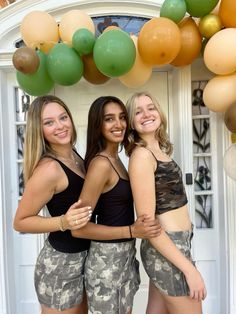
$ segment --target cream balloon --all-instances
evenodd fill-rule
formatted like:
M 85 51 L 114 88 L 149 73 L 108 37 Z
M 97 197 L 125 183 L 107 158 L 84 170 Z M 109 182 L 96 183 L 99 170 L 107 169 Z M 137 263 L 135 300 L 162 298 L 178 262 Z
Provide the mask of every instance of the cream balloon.
M 64 14 L 61 18 L 61 19 L 59 27 L 59 32 L 61 40 L 65 43 L 71 46 L 72 44 L 72 38 L 75 31 L 82 28 L 86 28 L 94 34 L 95 34 L 95 27 L 93 21 L 89 15 L 83 11 L 81 10 L 71 10 Z
M 20 28 L 20 32 L 23 40 L 28 47 L 34 48 L 38 48 L 43 51 L 47 53 L 59 40 L 59 35 L 57 22 L 55 20 L 51 15 L 46 12 L 42 11 L 32 11 L 25 16 L 22 21 Z
M 219 13 L 219 11 L 221 0 L 220 0 L 215 7 L 210 13 L 211 14 L 213 14 L 218 15 Z
M 135 62 L 133 66 L 129 72 L 124 75 L 119 77 L 119 79 L 121 83 L 128 87 L 133 87 L 133 88 L 142 86 L 143 85 L 148 81 L 151 76 L 152 72 L 152 66 L 151 66 L 143 61 L 138 51 L 138 46 L 137 48 L 138 42 L 138 37 L 134 35 L 130 36 L 134 43 L 136 48 L 136 57 Z
M 209 70 L 216 74 L 221 75 L 227 75 L 232 73 L 236 71 L 236 28 L 226 28 L 216 33 L 210 38 L 205 47 L 204 54 L 204 60 L 205 64 Z
M 217 76 L 211 79 L 206 85 L 203 92 L 203 100 L 206 106 L 211 110 L 217 112 L 225 112 L 236 99 L 236 75 L 235 73 L 230 75 L 224 76 Z

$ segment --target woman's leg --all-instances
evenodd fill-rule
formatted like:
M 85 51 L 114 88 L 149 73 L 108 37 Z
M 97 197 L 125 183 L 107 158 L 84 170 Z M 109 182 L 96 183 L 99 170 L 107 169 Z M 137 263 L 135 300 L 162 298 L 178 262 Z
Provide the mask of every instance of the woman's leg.
M 202 314 L 202 302 L 192 299 L 188 296 L 175 297 L 164 295 L 163 296 L 164 300 L 169 312 L 169 314 L 190 314 L 188 313 L 195 314 Z
M 162 295 L 159 291 L 151 281 L 149 281 L 149 291 L 147 308 L 146 310 L 146 314 L 168 314 L 168 311 L 166 306 L 165 301 Z

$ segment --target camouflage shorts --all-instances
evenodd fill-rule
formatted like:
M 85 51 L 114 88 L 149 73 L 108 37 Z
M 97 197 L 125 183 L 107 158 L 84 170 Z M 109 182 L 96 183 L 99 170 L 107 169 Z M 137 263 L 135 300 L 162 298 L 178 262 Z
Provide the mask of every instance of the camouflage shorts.
M 162 292 L 170 296 L 184 296 L 189 295 L 189 290 L 184 274 L 176 267 L 164 257 L 152 246 L 148 240 L 142 240 L 141 246 L 140 248 L 142 261 L 145 269 L 150 279 L 157 288 Z M 191 253 L 191 241 L 193 234 L 192 230 L 187 231 L 166 232 L 181 252 L 192 262 Z
M 84 292 L 84 267 L 87 251 L 85 251 L 78 253 L 63 253 L 54 249 L 46 239 L 44 246 L 39 254 L 35 268 L 35 287 L 39 302 L 43 305 L 61 311 L 75 306 L 81 303 Z
M 133 302 L 134 296 L 138 289 L 140 284 L 139 267 L 139 263 L 135 257 L 136 252 L 135 245 L 135 240 L 117 243 L 108 243 L 92 241 L 86 262 L 85 269 L 85 283 L 89 306 L 91 313 L 96 314 L 126 314 L 133 306 Z

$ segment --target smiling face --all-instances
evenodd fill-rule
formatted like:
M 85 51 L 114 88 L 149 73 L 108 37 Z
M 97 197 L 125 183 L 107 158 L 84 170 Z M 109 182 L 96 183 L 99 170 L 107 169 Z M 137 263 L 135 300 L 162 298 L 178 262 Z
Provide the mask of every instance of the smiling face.
M 158 110 L 156 106 L 152 101 L 151 98 L 145 95 L 141 95 L 140 97 L 136 98 L 135 103 L 135 110 L 132 123 L 132 126 L 137 132 L 140 136 L 151 133 L 155 134 L 156 130 L 160 127 L 161 123 L 161 118 Z
M 66 110 L 62 106 L 55 102 L 52 102 L 45 105 L 42 114 L 42 127 L 43 135 L 45 139 L 49 144 L 52 147 L 59 145 L 71 144 L 71 140 L 72 136 L 73 128 L 71 120 Z
M 123 141 L 127 125 L 126 116 L 125 112 L 124 111 L 119 104 L 118 104 L 114 102 L 110 102 L 105 105 L 104 109 L 104 113 L 102 127 L 102 134 L 106 141 L 112 143 L 120 143 Z

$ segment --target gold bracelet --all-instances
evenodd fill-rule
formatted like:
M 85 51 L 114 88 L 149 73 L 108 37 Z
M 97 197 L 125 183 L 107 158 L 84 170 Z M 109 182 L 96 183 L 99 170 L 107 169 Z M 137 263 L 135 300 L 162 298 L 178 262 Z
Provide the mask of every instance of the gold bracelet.
M 63 219 L 64 215 L 63 213 L 60 217 L 60 231 L 64 232 L 65 231 L 67 230 L 65 229 L 64 228 L 63 223 Z
M 131 225 L 129 225 L 130 238 L 133 239 L 131 228 Z

